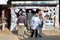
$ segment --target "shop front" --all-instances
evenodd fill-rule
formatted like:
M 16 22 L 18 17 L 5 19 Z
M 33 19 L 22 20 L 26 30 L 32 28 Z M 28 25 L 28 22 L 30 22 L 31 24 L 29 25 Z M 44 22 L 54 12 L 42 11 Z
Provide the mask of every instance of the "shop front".
M 36 9 L 42 10 L 40 11 L 43 15 L 44 21 L 44 28 L 42 29 L 49 28 L 59 28 L 59 23 L 58 19 L 59 21 L 59 16 L 56 15 L 59 15 L 59 7 L 56 6 L 60 4 L 59 3 L 58 1 L 52 1 L 54 2 L 48 1 L 12 1 L 11 4 L 12 4 L 11 7 L 11 18 L 12 16 L 11 21 L 11 26 L 10 31 L 14 30 L 15 28 L 16 30 L 17 21 L 18 17 L 17 17 L 16 13 L 19 14 L 21 13 L 21 10 L 24 11 L 24 15 L 27 16 L 27 14 L 26 10 L 29 9 L 33 9 L 31 10 L 36 11 Z M 57 24 L 56 25 L 56 23 L 57 23 Z M 47 24 L 48 24 L 48 25 L 47 26 Z

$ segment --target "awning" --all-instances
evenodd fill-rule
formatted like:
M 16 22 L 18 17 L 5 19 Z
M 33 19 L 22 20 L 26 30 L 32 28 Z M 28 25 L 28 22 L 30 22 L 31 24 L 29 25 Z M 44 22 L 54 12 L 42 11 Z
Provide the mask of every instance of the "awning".
M 12 1 L 11 4 L 14 5 L 44 5 L 51 4 L 49 5 L 59 4 L 59 1 Z

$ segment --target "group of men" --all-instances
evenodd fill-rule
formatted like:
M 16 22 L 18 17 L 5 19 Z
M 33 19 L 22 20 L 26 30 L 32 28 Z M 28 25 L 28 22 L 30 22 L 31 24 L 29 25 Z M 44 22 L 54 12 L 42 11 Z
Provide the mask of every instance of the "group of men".
M 41 11 L 36 11 L 35 10 L 34 15 L 31 11 L 30 9 L 29 12 L 27 15 L 27 20 L 26 19 L 26 18 L 23 14 L 22 12 L 19 17 L 17 22 L 19 26 L 18 27 L 18 35 L 21 35 L 23 38 L 24 36 L 24 30 L 25 32 L 24 28 L 24 27 L 27 21 L 27 24 L 28 25 L 27 28 L 28 31 L 25 31 L 27 32 L 30 31 L 31 35 L 30 37 L 34 37 L 33 36 L 35 32 L 35 36 L 37 39 L 37 36 L 42 37 L 42 33 L 43 23 L 43 18 L 41 13 L 39 12 Z M 39 32 L 38 34 L 38 30 L 39 28 Z M 25 29 L 26 29 L 26 28 L 25 27 Z M 20 33 L 21 33 L 22 34 L 20 34 Z
M 31 33 L 31 36 L 32 38 L 35 31 L 35 35 L 36 39 L 39 34 L 39 37 L 42 37 L 42 33 L 43 23 L 43 18 L 41 13 L 38 9 L 38 12 L 37 9 L 33 15 L 31 12 L 31 10 L 29 10 L 28 17 L 28 29 L 29 29 Z M 40 29 L 39 32 L 38 34 L 38 29 Z

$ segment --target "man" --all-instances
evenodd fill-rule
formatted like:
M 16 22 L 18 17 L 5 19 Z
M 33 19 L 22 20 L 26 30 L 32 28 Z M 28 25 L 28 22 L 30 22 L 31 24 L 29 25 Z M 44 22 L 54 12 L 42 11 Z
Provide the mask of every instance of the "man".
M 39 16 L 41 23 L 39 26 L 39 37 L 42 37 L 42 33 L 43 23 L 43 19 L 42 14 L 39 14 Z
M 28 22 L 27 20 L 28 24 L 28 30 L 30 30 L 31 25 L 31 21 L 33 14 L 32 15 L 32 10 L 29 9 L 29 13 L 27 14 L 27 18 Z
M 37 39 L 38 31 L 38 26 L 40 23 L 39 15 L 36 11 L 35 17 L 32 18 L 32 24 L 31 31 L 32 29 L 31 33 L 31 37 L 33 37 L 35 31 L 35 36 Z
M 24 35 L 25 25 L 24 26 L 25 22 L 25 17 L 22 12 L 19 17 L 17 22 L 18 26 L 18 37 L 21 36 L 22 36 L 23 39 Z
M 2 10 L 2 31 L 6 30 L 5 29 L 6 19 L 5 14 L 5 10 Z

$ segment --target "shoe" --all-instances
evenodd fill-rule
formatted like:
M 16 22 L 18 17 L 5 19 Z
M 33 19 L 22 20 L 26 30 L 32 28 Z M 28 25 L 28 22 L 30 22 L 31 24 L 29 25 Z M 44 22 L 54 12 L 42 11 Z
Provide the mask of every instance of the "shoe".
M 39 37 L 42 37 L 40 34 Z
M 26 32 L 30 33 L 32 32 L 28 31 Z
M 18 35 L 18 39 L 23 39 L 25 37 L 19 36 Z
M 30 36 L 31 38 L 33 37 L 31 36 Z

